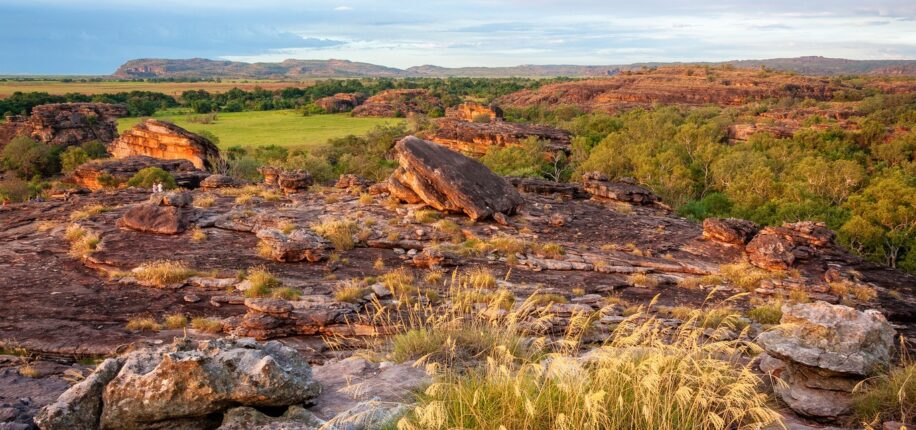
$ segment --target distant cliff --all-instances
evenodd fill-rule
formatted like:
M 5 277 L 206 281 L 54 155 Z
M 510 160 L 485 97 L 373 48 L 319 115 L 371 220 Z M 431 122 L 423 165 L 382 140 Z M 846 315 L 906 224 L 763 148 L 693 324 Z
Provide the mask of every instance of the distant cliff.
M 288 60 L 278 63 L 249 63 L 196 58 L 190 59 L 142 59 L 130 60 L 120 67 L 113 76 L 126 79 L 161 78 L 227 78 L 250 79 L 287 79 L 353 77 L 545 77 L 567 76 L 572 77 L 589 77 L 612 76 L 622 71 L 634 71 L 649 67 L 689 64 L 717 66 L 727 64 L 740 68 L 765 68 L 808 75 L 869 75 L 916 76 L 916 60 L 851 60 L 810 56 L 806 57 L 755 60 L 740 60 L 723 62 L 677 63 L 641 63 L 622 65 L 524 65 L 509 67 L 472 67 L 450 68 L 428 65 L 400 69 L 346 60 Z

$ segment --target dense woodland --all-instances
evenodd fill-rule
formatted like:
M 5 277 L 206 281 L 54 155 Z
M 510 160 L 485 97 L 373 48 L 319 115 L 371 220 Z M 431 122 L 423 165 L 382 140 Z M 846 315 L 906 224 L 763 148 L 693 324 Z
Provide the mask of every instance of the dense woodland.
M 546 154 L 540 142 L 530 141 L 524 147 L 495 150 L 483 157 L 483 162 L 501 174 L 574 181 L 584 172 L 601 171 L 613 178 L 631 177 L 650 188 L 681 215 L 698 220 L 713 216 L 735 216 L 768 225 L 807 219 L 824 221 L 837 232 L 842 243 L 873 261 L 916 272 L 916 95 L 858 95 L 858 128 L 852 131 L 830 126 L 830 119 L 816 119 L 824 128 L 799 130 L 792 138 L 778 139 L 761 132 L 745 142 L 729 144 L 725 135 L 729 125 L 737 123 L 740 114 L 778 108 L 817 106 L 817 101 L 793 99 L 770 100 L 739 108 L 664 106 L 612 114 L 583 112 L 571 107 L 509 109 L 507 120 L 548 124 L 566 129 L 575 134 L 571 154 Z M 466 99 L 486 101 L 517 90 L 545 84 L 545 80 L 452 78 L 448 79 L 377 79 L 317 81 L 312 87 L 278 90 L 230 91 L 220 94 L 189 90 L 178 100 L 160 93 L 138 92 L 89 96 L 74 94 L 56 96 L 40 93 L 19 93 L 0 102 L 0 111 L 19 115 L 42 103 L 70 101 L 101 101 L 127 103 L 132 115 L 147 115 L 160 109 L 183 105 L 198 112 L 297 108 L 306 111 L 315 99 L 340 92 L 361 92 L 370 95 L 389 88 L 428 88 L 450 106 Z M 227 173 L 256 180 L 258 165 L 270 164 L 307 169 L 320 179 L 329 180 L 341 173 L 355 173 L 378 180 L 385 178 L 395 164 L 386 157 L 396 138 L 436 126 L 426 117 L 411 117 L 408 126 L 380 128 L 368 134 L 330 140 L 326 146 L 309 152 L 278 147 L 267 142 L 256 148 L 228 148 Z M 92 147 L 63 153 L 40 148 L 22 140 L 4 148 L 3 164 L 23 179 L 16 191 L 7 183 L 0 193 L 21 198 L 38 194 L 47 184 L 36 178 L 52 176 L 98 154 Z

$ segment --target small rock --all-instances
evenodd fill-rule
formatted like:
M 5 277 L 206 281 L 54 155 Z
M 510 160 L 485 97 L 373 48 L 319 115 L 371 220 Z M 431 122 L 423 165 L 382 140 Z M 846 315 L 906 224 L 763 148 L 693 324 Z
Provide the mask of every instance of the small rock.
M 182 297 L 184 301 L 190 303 L 196 303 L 200 301 L 201 299 L 200 297 L 194 294 L 186 294 Z

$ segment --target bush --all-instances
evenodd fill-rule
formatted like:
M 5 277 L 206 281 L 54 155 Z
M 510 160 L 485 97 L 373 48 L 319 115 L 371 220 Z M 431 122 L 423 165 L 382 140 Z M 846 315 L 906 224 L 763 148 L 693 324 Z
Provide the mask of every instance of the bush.
M 81 165 L 89 161 L 89 156 L 83 148 L 75 146 L 70 146 L 61 154 L 60 159 L 62 171 L 69 174 L 71 172 Z
M 104 143 L 97 140 L 87 142 L 83 143 L 80 147 L 88 156 L 91 159 L 96 159 L 108 157 L 107 148 Z
M 164 189 L 173 189 L 177 187 L 175 179 L 169 172 L 157 167 L 148 167 L 141 170 L 132 177 L 127 183 L 130 186 L 145 188 L 150 188 L 155 183 L 162 183 Z
M 33 194 L 32 189 L 28 182 L 15 177 L 11 177 L 0 181 L 0 203 L 7 202 L 23 202 L 28 200 Z
M 28 179 L 38 176 L 50 176 L 60 171 L 59 156 L 55 148 L 35 141 L 25 136 L 13 138 L 3 149 L 2 160 L 4 167 L 13 171 L 22 179 Z

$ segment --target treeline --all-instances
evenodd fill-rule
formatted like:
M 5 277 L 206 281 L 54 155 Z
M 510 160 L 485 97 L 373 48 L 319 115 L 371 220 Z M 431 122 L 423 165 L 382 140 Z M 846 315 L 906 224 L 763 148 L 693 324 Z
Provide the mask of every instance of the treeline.
M 332 79 L 316 81 L 313 85 L 302 88 L 291 87 L 274 91 L 257 88 L 248 92 L 237 88 L 221 93 L 211 93 L 205 90 L 184 91 L 180 99 L 183 106 L 189 107 L 198 113 L 252 111 L 283 109 L 301 109 L 307 112 L 320 112 L 312 103 L 321 98 L 340 93 L 361 93 L 369 97 L 388 89 L 425 89 L 441 100 L 445 106 L 453 106 L 460 103 L 467 98 L 488 102 L 500 96 L 524 89 L 533 89 L 545 84 L 565 80 L 565 78 L 550 79 L 504 78 L 499 79 L 485 78 L 407 78 L 403 79 L 381 78 L 370 79 Z
M 524 89 L 533 89 L 545 84 L 569 79 L 564 78 L 550 79 L 505 78 L 498 79 L 480 78 L 409 78 L 405 79 L 373 78 L 369 79 L 332 79 L 316 81 L 310 86 L 303 88 L 288 87 L 283 89 L 269 90 L 257 87 L 249 91 L 235 88 L 222 93 L 212 93 L 205 90 L 190 90 L 183 92 L 178 99 L 160 92 L 137 91 L 91 95 L 72 93 L 61 95 L 52 95 L 45 92 L 17 92 L 7 99 L 0 100 L 0 111 L 4 116 L 29 114 L 34 106 L 50 103 L 75 102 L 101 102 L 126 104 L 131 116 L 149 116 L 160 110 L 179 106 L 188 108 L 198 113 L 253 111 L 288 109 L 300 109 L 304 112 L 315 113 L 321 112 L 313 104 L 315 100 L 338 93 L 362 93 L 369 97 L 387 89 L 426 89 L 441 99 L 445 106 L 453 106 L 468 98 L 488 102 L 500 96 Z
M 800 220 L 822 220 L 838 232 L 841 243 L 876 262 L 916 272 L 916 95 L 879 95 L 864 99 L 859 105 L 858 131 L 847 131 L 829 124 L 835 121 L 823 117 L 817 121 L 826 130 L 802 129 L 791 138 L 778 139 L 760 132 L 745 142 L 727 144 L 727 126 L 736 123 L 738 111 L 733 108 L 691 108 L 664 107 L 651 110 L 634 110 L 616 115 L 587 114 L 568 108 L 537 112 L 538 108 L 507 112 L 508 117 L 538 119 L 575 132 L 572 155 L 558 163 L 556 157 L 531 156 L 539 150 L 537 142 L 528 142 L 528 147 L 493 151 L 482 159 L 493 169 L 505 174 L 521 174 L 573 180 L 588 171 L 600 171 L 614 178 L 631 177 L 648 186 L 684 216 L 699 220 L 709 217 L 740 217 L 767 225 Z M 770 101 L 752 108 L 766 110 Z
M 173 97 L 159 92 L 139 91 L 108 93 L 103 94 L 89 95 L 78 93 L 69 93 L 62 95 L 53 95 L 46 92 L 16 92 L 6 99 L 0 99 L 0 112 L 5 117 L 13 115 L 29 115 L 33 107 L 43 104 L 73 102 L 89 102 L 116 103 L 126 105 L 131 116 L 150 116 L 158 110 L 179 106 L 178 101 Z

